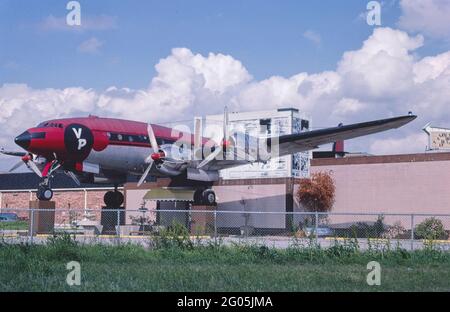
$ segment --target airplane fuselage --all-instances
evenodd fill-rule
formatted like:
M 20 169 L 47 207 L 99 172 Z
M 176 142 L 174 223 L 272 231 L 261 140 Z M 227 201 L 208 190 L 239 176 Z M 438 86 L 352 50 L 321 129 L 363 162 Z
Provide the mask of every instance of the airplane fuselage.
M 117 119 L 90 116 L 82 118 L 73 118 L 49 120 L 41 123 L 37 126 L 29 129 L 16 138 L 15 142 L 29 152 L 50 160 L 55 159 L 64 164 L 64 167 L 77 172 L 84 172 L 96 174 L 109 171 L 119 173 L 140 175 L 144 171 L 147 165 L 146 159 L 155 152 L 150 143 L 147 130 L 148 123 Z M 178 142 L 192 145 L 194 138 L 191 134 L 179 132 L 167 127 L 156 125 L 152 125 L 159 145 L 171 144 Z

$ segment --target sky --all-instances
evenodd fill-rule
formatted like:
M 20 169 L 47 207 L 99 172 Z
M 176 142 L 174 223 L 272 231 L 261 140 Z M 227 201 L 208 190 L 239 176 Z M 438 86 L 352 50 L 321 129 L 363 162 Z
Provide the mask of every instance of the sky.
M 27 1 L 23 0 L 0 0 L 0 145 L 8 149 L 17 149 L 13 143 L 14 136 L 46 119 L 93 114 L 159 123 L 169 123 L 202 115 L 220 113 L 226 104 L 235 112 L 293 106 L 311 118 L 313 127 L 318 128 L 401 115 L 412 111 L 420 116 L 416 121 L 401 129 L 347 142 L 346 149 L 377 154 L 424 152 L 427 140 L 421 129 L 427 122 L 450 128 L 450 0 L 381 0 L 381 25 L 369 25 L 366 18 L 368 1 L 359 0 L 289 1 L 236 1 L 148 1 L 90 0 L 78 1 L 81 7 L 81 26 L 68 26 L 66 22 L 68 0 Z M 1 156 L 0 171 L 14 160 Z

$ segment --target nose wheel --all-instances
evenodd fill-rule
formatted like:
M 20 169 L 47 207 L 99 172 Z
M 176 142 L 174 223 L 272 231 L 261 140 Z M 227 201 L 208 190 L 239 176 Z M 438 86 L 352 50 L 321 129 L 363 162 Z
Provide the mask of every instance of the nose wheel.
M 37 196 L 38 200 L 45 201 L 49 201 L 52 199 L 53 195 L 53 191 L 48 184 L 48 180 L 46 183 L 45 181 L 39 185 L 37 191 Z

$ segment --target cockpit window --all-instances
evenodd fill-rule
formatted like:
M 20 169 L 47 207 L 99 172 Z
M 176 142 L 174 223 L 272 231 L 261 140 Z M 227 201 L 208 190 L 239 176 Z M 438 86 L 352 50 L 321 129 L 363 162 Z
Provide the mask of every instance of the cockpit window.
M 59 123 L 49 122 L 43 122 L 39 124 L 38 123 L 37 128 L 50 128 L 48 127 L 57 128 L 62 128 L 60 129 L 64 128 L 63 124 Z

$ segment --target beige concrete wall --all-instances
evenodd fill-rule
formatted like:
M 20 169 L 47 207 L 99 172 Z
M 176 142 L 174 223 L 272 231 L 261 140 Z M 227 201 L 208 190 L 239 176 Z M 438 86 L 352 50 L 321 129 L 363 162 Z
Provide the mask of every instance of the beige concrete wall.
M 286 212 L 286 184 L 268 184 L 266 185 L 221 185 L 212 187 L 216 193 L 218 200 L 218 210 L 223 211 L 233 211 Z M 260 228 L 285 228 L 285 214 L 275 215 L 271 214 L 261 215 L 253 214 L 248 216 L 248 225 Z M 224 214 L 218 218 L 218 227 L 238 227 L 244 225 L 246 216 L 242 213 L 233 213 L 231 214 Z
M 450 161 L 428 161 L 356 164 L 311 166 L 311 172 L 326 171 L 332 171 L 336 188 L 336 200 L 332 212 L 405 213 L 450 214 Z M 388 223 L 399 221 L 409 228 L 410 217 L 385 217 Z M 350 217 L 333 217 L 333 222 L 348 222 Z M 368 221 L 375 221 L 377 217 L 361 217 L 360 219 Z M 450 227 L 450 218 L 443 218 L 444 223 Z M 416 221 L 424 219 L 416 217 Z

